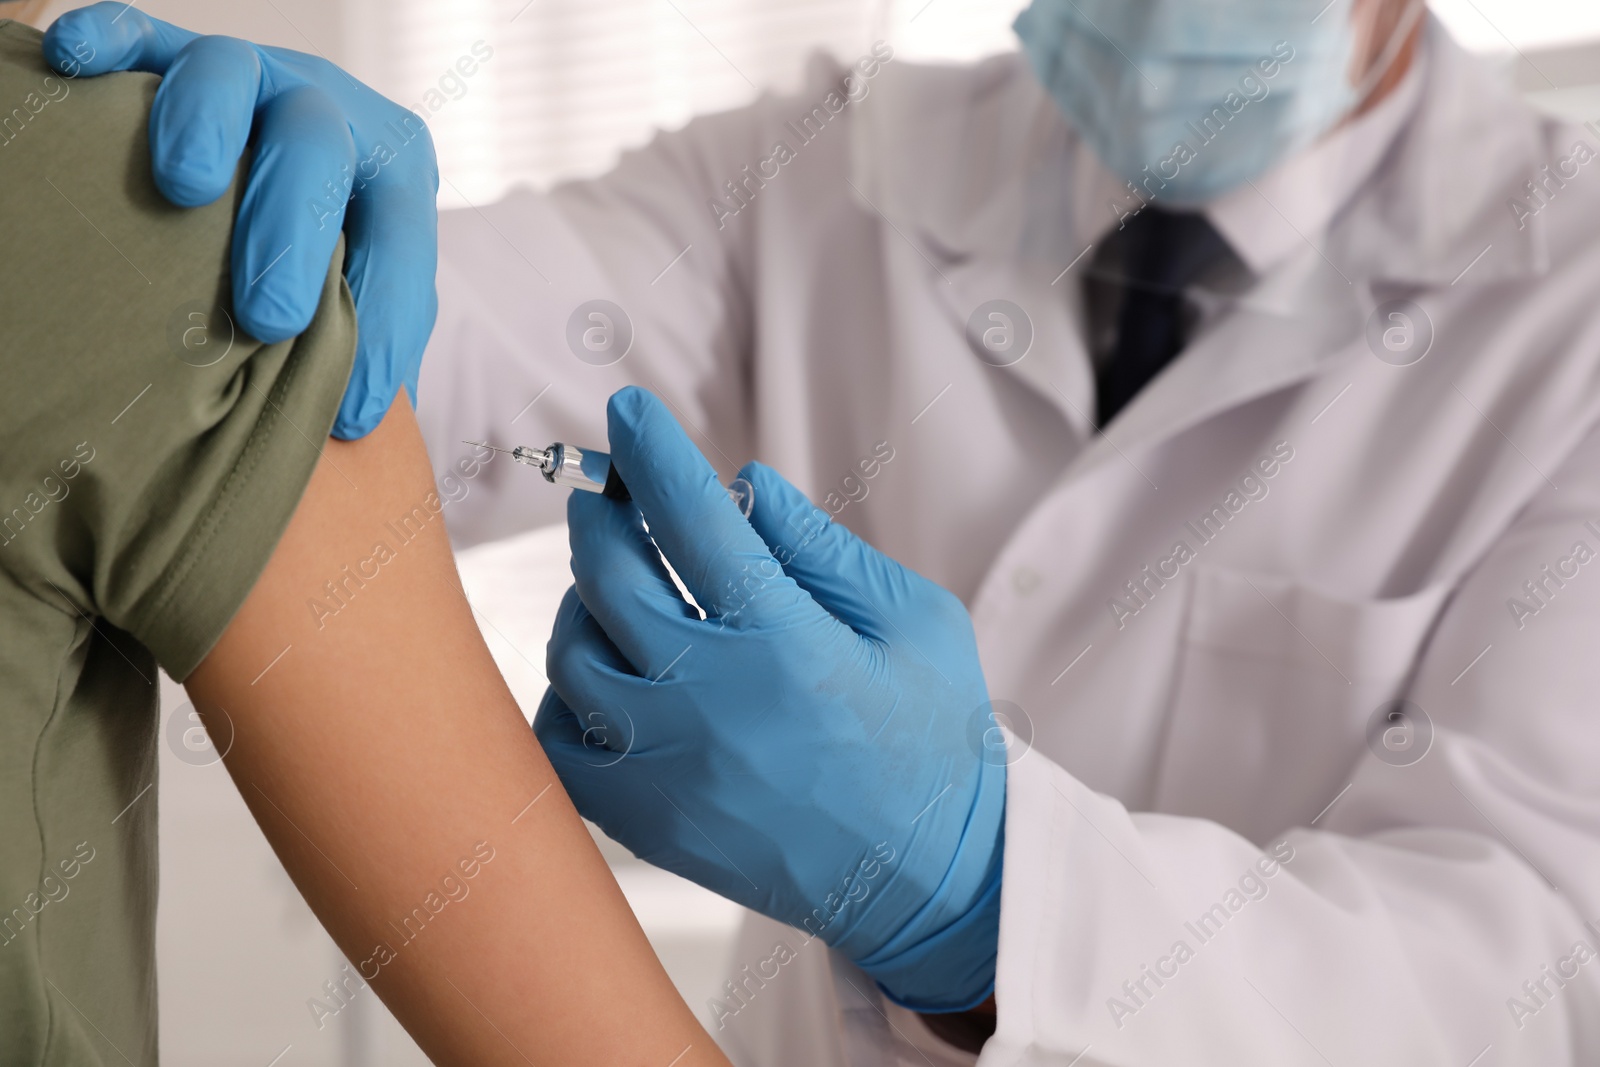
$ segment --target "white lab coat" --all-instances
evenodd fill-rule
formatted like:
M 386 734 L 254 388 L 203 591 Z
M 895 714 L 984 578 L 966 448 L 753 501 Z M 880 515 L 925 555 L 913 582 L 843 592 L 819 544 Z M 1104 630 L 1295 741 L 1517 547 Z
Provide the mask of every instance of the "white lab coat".
M 840 76 L 819 63 L 807 89 L 663 134 L 603 178 L 444 216 L 439 323 L 424 369 L 419 416 L 442 475 L 473 440 L 603 443 L 605 396 L 632 381 L 664 396 L 726 478 L 749 457 L 773 464 L 870 542 L 958 593 L 971 608 L 991 696 L 1019 707 L 1009 775 L 996 1032 L 984 1065 L 1571 1065 L 1600 1063 L 1600 814 L 1600 273 L 1600 161 L 1529 200 L 1525 186 L 1593 136 L 1536 116 L 1433 27 L 1423 93 L 1414 116 L 1348 205 L 1203 333 L 1099 436 L 1075 276 L 1060 274 L 1109 221 L 1105 206 L 1075 212 L 1063 193 L 1085 152 L 1017 58 L 935 70 L 893 61 L 762 186 L 745 177 Z M 720 1038 L 743 1062 L 789 1066 L 960 1062 L 849 966 L 813 945 L 769 980 L 745 983 Z M 563 497 L 500 462 L 457 484 L 449 517 L 460 544 L 559 520 Z M 1026 358 L 1002 368 L 978 358 L 963 329 L 974 308 L 997 297 L 1026 309 L 1035 337 Z M 601 368 L 568 351 L 567 318 L 595 297 L 623 306 L 636 334 L 626 358 Z M 1410 298 L 1433 324 L 1432 350 L 1409 367 L 1376 359 L 1366 331 L 1375 306 Z M 1375 711 L 1402 697 L 1427 714 L 1432 747 L 1407 767 L 1379 760 L 1367 737 Z M 739 950 L 752 966 L 794 932 L 758 923 Z M 709 204 L 742 177 L 755 195 L 732 217 Z M 858 466 L 881 441 L 894 451 L 869 480 Z

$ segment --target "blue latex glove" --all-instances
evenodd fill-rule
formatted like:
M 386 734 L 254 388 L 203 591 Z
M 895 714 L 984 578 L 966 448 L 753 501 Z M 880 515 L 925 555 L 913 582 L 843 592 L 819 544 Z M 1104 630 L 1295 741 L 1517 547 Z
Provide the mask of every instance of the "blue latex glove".
M 748 522 L 668 411 L 650 393 L 630 387 L 614 395 L 608 408 L 611 455 L 633 498 L 627 502 L 573 492 L 568 511 L 576 583 L 561 608 L 548 651 L 550 686 L 534 728 L 579 810 L 635 854 L 762 913 L 820 936 L 869 973 L 895 1001 L 918 1011 L 959 1011 L 981 1004 L 992 992 L 997 952 L 1005 761 L 983 758 L 971 725 L 988 714 L 986 689 L 967 612 L 955 596 L 860 541 L 765 465 L 744 468 L 755 501 Z M 659 560 L 657 544 L 708 616 L 704 619 L 681 598 Z
M 234 311 L 243 329 L 261 341 L 278 342 L 304 331 L 315 311 L 341 227 L 347 236 L 345 275 L 355 300 L 359 331 L 357 359 L 332 433 L 347 440 L 363 436 L 378 425 L 403 384 L 414 405 L 421 358 L 436 315 L 437 169 L 431 137 L 420 117 L 381 96 L 322 58 L 224 37 L 202 37 L 110 0 L 62 15 L 45 34 L 44 57 L 62 73 L 79 77 L 131 69 L 163 75 L 149 118 L 155 183 L 179 207 L 211 203 L 227 190 L 254 127 L 257 141 L 235 227 L 231 265 Z

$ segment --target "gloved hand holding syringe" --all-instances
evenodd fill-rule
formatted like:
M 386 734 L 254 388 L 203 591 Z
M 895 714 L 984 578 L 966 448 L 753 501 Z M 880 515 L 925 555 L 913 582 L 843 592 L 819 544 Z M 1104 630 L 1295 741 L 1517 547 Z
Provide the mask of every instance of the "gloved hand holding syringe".
M 545 661 L 550 684 L 535 718 L 534 730 L 579 812 L 637 856 L 823 940 L 872 977 L 898 1003 L 917 1011 L 964 1012 L 991 997 L 998 955 L 1006 762 L 976 740 L 996 728 L 969 615 L 958 597 L 857 538 L 770 467 L 747 463 L 727 487 L 660 398 L 632 385 L 613 395 L 607 407 L 608 457 L 561 462 L 528 448 L 524 460 L 554 481 L 590 490 L 568 494 L 567 519 L 574 583 L 557 614 Z M 611 464 L 628 480 L 629 501 L 610 498 Z

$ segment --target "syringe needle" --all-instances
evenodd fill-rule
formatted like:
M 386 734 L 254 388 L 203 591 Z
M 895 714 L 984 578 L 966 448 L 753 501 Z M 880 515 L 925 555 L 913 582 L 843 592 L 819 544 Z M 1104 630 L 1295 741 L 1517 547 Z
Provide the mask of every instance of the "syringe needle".
M 517 462 L 538 468 L 547 481 L 604 495 L 617 500 L 630 500 L 626 487 L 611 464 L 607 453 L 583 449 L 557 442 L 542 450 L 523 445 L 509 450 L 484 443 L 464 440 L 463 443 L 510 455 Z

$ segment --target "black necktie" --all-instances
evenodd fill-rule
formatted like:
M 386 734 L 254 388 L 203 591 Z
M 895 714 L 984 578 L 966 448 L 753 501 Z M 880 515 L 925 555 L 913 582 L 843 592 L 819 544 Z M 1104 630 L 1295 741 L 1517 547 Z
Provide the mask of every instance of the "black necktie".
M 1097 309 L 1106 316 L 1108 307 L 1115 307 L 1114 318 L 1107 318 L 1104 359 L 1097 360 L 1097 416 L 1103 427 L 1180 352 L 1187 340 L 1183 291 L 1209 268 L 1230 257 L 1229 246 L 1202 215 L 1146 207 L 1105 239 L 1091 266 L 1089 289 L 1091 322 Z

